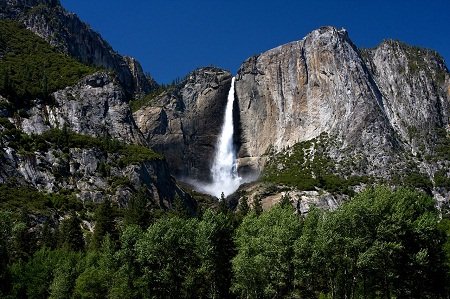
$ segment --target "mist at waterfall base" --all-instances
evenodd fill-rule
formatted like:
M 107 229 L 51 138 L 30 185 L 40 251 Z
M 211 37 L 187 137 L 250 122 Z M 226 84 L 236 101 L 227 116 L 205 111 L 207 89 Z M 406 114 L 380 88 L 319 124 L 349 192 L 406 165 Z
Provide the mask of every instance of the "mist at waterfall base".
M 198 182 L 194 183 L 199 191 L 221 198 L 222 191 L 225 197 L 235 192 L 244 181 L 237 173 L 236 156 L 236 150 L 233 143 L 233 136 L 234 132 L 233 121 L 234 86 L 235 79 L 233 76 L 227 99 L 224 121 L 216 148 L 213 164 L 211 168 L 212 182 L 208 184 L 202 184 Z

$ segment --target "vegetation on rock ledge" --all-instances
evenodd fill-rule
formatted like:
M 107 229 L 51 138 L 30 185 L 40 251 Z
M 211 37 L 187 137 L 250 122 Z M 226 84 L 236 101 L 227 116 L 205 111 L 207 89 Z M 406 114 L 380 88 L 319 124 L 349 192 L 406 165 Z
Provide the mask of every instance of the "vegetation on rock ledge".
M 350 187 L 362 183 L 367 183 L 370 178 L 359 176 L 350 176 L 346 178 L 335 173 L 334 165 L 331 159 L 327 156 L 326 149 L 326 145 L 328 138 L 326 134 L 323 134 L 317 138 L 307 141 L 298 143 L 280 153 L 271 155 L 263 173 L 262 179 L 268 182 L 296 187 L 300 190 L 315 190 L 315 188 L 322 188 L 328 191 L 335 192 L 340 192 L 348 194 L 352 194 Z
M 121 157 L 116 161 L 120 165 L 126 165 L 140 163 L 147 161 L 158 160 L 164 159 L 161 155 L 144 146 L 132 144 L 126 144 L 115 139 L 107 138 L 98 138 L 73 132 L 68 130 L 64 127 L 62 130 L 56 129 L 49 130 L 40 135 L 28 135 L 17 129 L 5 119 L 0 118 L 0 125 L 4 126 L 7 130 L 0 134 L 0 141 L 6 140 L 9 146 L 23 153 L 32 153 L 36 151 L 46 152 L 51 148 L 67 151 L 71 148 L 97 148 L 105 152 L 112 153 L 117 153 Z
M 15 108 L 19 109 L 28 105 L 29 101 L 37 97 L 42 98 L 48 97 L 50 93 L 74 84 L 86 75 L 95 72 L 95 68 L 87 66 L 70 57 L 56 51 L 45 41 L 16 22 L 10 21 L 0 20 L 0 94 L 7 97 L 14 104 Z

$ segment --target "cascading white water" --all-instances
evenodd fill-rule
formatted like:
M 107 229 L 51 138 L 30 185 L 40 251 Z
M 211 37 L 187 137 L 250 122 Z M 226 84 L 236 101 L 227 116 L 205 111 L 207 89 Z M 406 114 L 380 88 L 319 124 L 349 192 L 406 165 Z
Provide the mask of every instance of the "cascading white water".
M 236 154 L 233 142 L 233 136 L 234 132 L 233 123 L 234 84 L 236 79 L 233 77 L 228 95 L 224 121 L 216 150 L 214 161 L 211 170 L 213 180 L 211 184 L 202 187 L 205 192 L 220 198 L 222 192 L 226 196 L 236 191 L 240 184 L 241 180 L 237 173 L 236 164 Z

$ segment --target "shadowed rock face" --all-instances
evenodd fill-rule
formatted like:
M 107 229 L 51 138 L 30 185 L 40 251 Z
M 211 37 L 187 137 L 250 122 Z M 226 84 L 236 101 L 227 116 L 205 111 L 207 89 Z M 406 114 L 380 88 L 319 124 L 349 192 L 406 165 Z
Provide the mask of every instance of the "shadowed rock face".
M 184 177 L 206 181 L 210 179 L 210 169 L 217 141 L 223 121 L 223 113 L 225 109 L 228 93 L 231 83 L 231 73 L 215 68 L 202 68 L 193 72 L 171 92 L 166 92 L 158 96 L 153 102 L 151 106 L 143 107 L 133 114 L 138 126 L 152 148 L 164 154 L 174 175 Z
M 75 14 L 67 12 L 59 3 L 57 0 L 9 0 L 0 5 L 1 11 L 0 18 L 11 19 L 16 20 L 23 24 L 30 30 L 44 39 L 59 50 L 74 57 L 85 64 L 92 65 L 115 71 L 126 92 L 131 95 L 137 95 L 147 93 L 157 86 L 156 82 L 144 74 L 140 65 L 135 59 L 128 57 L 124 57 L 115 52 L 107 42 L 97 33 L 79 19 Z
M 393 164 L 400 165 L 404 151 L 415 147 L 406 137 L 409 128 L 427 134 L 448 124 L 448 73 L 442 61 L 434 53 L 426 52 L 419 59 L 421 64 L 416 74 L 408 70 L 401 72 L 401 66 L 410 63 L 412 59 L 394 42 L 381 44 L 376 50 L 364 51 L 365 59 L 349 39 L 346 31 L 330 27 L 323 27 L 312 32 L 302 40 L 281 46 L 246 60 L 238 71 L 236 83 L 236 93 L 240 114 L 241 145 L 239 153 L 240 172 L 260 172 L 264 164 L 264 154 L 271 150 L 279 151 L 296 143 L 314 138 L 325 132 L 332 137 L 334 145 L 328 152 L 336 161 L 350 159 L 355 155 L 363 155 L 367 161 L 366 169 L 361 171 L 365 174 L 387 176 Z

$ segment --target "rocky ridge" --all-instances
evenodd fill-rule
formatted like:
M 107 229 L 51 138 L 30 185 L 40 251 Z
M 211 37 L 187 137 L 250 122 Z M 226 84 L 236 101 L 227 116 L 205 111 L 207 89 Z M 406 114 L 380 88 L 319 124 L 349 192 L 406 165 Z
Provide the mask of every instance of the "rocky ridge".
M 75 14 L 67 12 L 60 4 L 58 0 L 8 0 L 3 5 L 0 15 L 0 19 L 9 19 L 16 20 L 25 25 L 30 30 L 47 41 L 53 46 L 59 50 L 74 57 L 83 63 L 100 67 L 102 68 L 114 70 L 127 93 L 131 95 L 140 95 L 145 94 L 157 87 L 157 83 L 151 78 L 143 73 L 142 69 L 138 61 L 130 57 L 124 57 L 114 51 L 110 45 L 97 33 L 79 19 Z
M 117 165 L 116 161 L 122 156 L 109 153 L 95 147 L 86 149 L 74 147 L 64 151 L 58 148 L 47 151 L 35 151 L 31 153 L 24 153 L 7 146 L 0 150 L 2 166 L 0 173 L 0 184 L 12 184 L 16 187 L 21 186 L 31 186 L 40 191 L 52 193 L 58 192 L 71 193 L 84 203 L 100 203 L 107 199 L 117 203 L 121 206 L 126 206 L 131 197 L 136 191 L 144 189 L 154 206 L 165 209 L 171 207 L 173 199 L 176 195 L 182 198 L 190 199 L 185 192 L 179 188 L 171 177 L 166 163 L 161 160 L 150 161 L 128 165 Z M 104 172 L 104 166 L 108 165 L 108 173 Z

